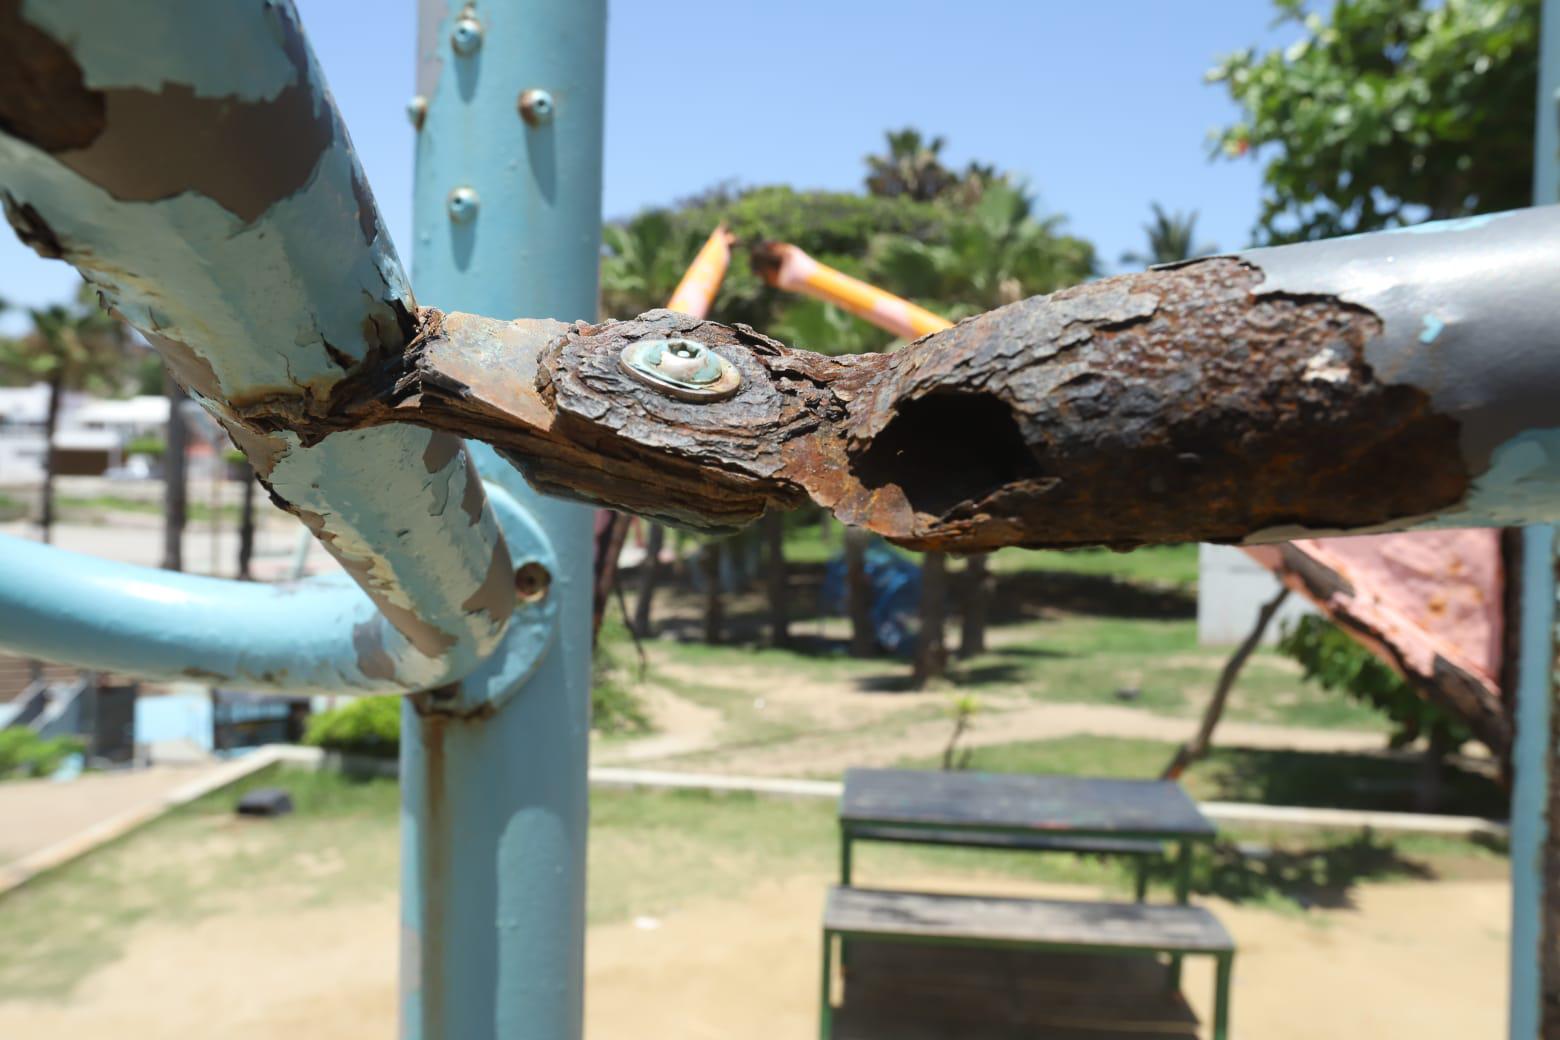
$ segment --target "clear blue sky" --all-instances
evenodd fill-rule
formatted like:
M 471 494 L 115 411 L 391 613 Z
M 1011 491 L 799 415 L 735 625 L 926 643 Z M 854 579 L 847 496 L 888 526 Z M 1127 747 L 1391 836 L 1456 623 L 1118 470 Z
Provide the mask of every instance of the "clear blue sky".
M 1207 132 L 1231 119 L 1235 111 L 1222 89 L 1204 84 L 1202 75 L 1219 54 L 1248 45 L 1289 42 L 1270 33 L 1272 7 L 1262 0 L 963 0 L 957 3 L 862 0 L 617 0 L 610 11 L 604 211 L 610 218 L 669 201 L 725 179 L 846 190 L 860 188 L 864 154 L 880 147 L 884 129 L 910 124 L 948 139 L 947 156 L 956 165 L 976 158 L 1027 177 L 1044 210 L 1067 215 L 1070 230 L 1093 240 L 1107 264 L 1140 244 L 1150 201 L 1199 212 L 1200 239 L 1228 249 L 1244 245 L 1257 210 L 1260 172 L 1254 161 L 1208 161 Z M 394 238 L 403 251 L 409 250 L 412 134 L 403 111 L 413 83 L 415 0 L 384 0 L 368 6 L 336 0 L 297 0 L 313 46 L 344 114 Z M 0 227 L 0 297 L 22 305 L 59 298 L 72 290 L 74 275 L 64 264 L 39 260 Z M 669 139 L 662 128 L 669 111 L 678 111 L 681 140 Z M 694 73 L 714 82 L 694 87 Z

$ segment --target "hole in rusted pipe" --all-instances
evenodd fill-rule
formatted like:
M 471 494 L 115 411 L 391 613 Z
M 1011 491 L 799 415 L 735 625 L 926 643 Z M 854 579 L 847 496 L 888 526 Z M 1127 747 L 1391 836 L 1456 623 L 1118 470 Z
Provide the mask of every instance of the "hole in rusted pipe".
M 547 597 L 551 582 L 551 574 L 543 564 L 535 561 L 529 561 L 516 569 L 514 581 L 517 597 L 521 603 L 528 604 L 540 603 Z
M 961 502 L 978 501 L 1004 485 L 1043 475 L 1008 405 L 993 395 L 958 392 L 936 392 L 900 405 L 896 415 L 864 451 L 853 459 L 852 470 L 868 490 L 897 484 L 914 511 L 939 517 Z

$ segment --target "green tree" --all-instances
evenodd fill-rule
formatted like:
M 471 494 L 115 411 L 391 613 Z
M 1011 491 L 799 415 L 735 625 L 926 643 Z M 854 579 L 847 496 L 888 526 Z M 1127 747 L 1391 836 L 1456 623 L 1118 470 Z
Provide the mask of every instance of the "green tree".
M 1148 249 L 1143 253 L 1132 251 L 1123 254 L 1120 261 L 1124 264 L 1139 267 L 1173 263 L 1218 252 L 1217 247 L 1211 244 L 1195 245 L 1197 211 L 1168 213 L 1156 202 L 1151 204 L 1153 220 L 1143 225 Z
M 54 440 L 64 395 L 67 390 L 119 390 L 124 380 L 129 339 L 124 325 L 101 308 L 94 291 L 84 282 L 71 303 L 28 309 L 33 328 L 20 337 L 0 341 L 0 368 L 13 377 L 45 382 L 49 392 L 45 426 L 45 460 L 39 526 L 43 542 L 50 542 L 54 517 L 54 490 L 56 463 Z
M 869 194 L 880 197 L 907 197 L 916 201 L 931 201 L 957 185 L 960 179 L 941 162 L 940 155 L 946 140 L 940 136 L 926 139 L 918 129 L 907 127 L 901 130 L 885 132 L 887 153 L 867 155 L 865 161 L 869 171 L 865 183 Z
M 1381 711 L 1394 725 L 1388 744 L 1396 750 L 1423 736 L 1427 742 L 1416 793 L 1416 809 L 1434 812 L 1440 797 L 1445 756 L 1471 738 L 1468 730 L 1454 715 L 1420 695 L 1405 678 L 1336 625 L 1317 616 L 1305 616 L 1282 634 L 1279 649 L 1302 665 L 1306 678 L 1317 682 L 1326 689 L 1338 691 Z
M 1065 220 L 1058 216 L 1037 217 L 1033 197 L 1021 187 L 999 178 L 986 183 L 978 199 L 967 208 L 951 210 L 938 238 L 919 240 L 897 235 L 881 235 L 874 238 L 869 265 L 873 279 L 885 288 L 910 298 L 951 319 L 957 319 L 1081 282 L 1098 272 L 1094 247 L 1085 240 L 1061 233 Z
M 1231 158 L 1251 154 L 1263 160 L 1265 193 L 1256 232 L 1267 242 L 1314 239 L 1448 217 L 1520 207 L 1530 202 L 1540 0 L 1336 0 L 1328 17 L 1307 13 L 1303 0 L 1274 0 L 1281 22 L 1301 27 L 1303 37 L 1285 49 L 1259 53 L 1251 47 L 1223 58 L 1207 77 L 1224 85 L 1243 112 L 1242 119 L 1215 135 L 1215 151 Z
M 604 252 L 601 268 L 602 310 L 606 317 L 628 318 L 652 309 L 664 307 L 713 224 L 700 233 L 696 226 L 678 219 L 671 211 L 651 208 L 627 220 L 608 224 L 603 228 Z

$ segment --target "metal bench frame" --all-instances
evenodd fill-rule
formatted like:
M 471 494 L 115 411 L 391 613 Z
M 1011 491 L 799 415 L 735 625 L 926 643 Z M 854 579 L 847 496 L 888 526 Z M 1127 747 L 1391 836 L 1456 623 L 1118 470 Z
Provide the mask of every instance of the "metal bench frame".
M 1229 1022 L 1229 996 L 1232 978 L 1235 948 L 1219 951 L 1179 948 L 1172 946 L 1140 946 L 1036 940 L 1004 940 L 987 937 L 971 937 L 967 939 L 951 936 L 903 935 L 881 930 L 868 931 L 831 927 L 826 916 L 822 936 L 823 942 L 820 999 L 820 1040 L 831 1040 L 833 1028 L 833 1008 L 831 993 L 834 958 L 833 945 L 836 938 L 840 939 L 843 959 L 843 944 L 848 939 L 913 944 L 1005 949 L 1020 949 L 1038 952 L 1060 952 L 1100 955 L 1154 956 L 1165 952 L 1173 956 L 1171 988 L 1179 989 L 1179 961 L 1184 956 L 1209 956 L 1215 959 L 1214 1014 L 1212 1040 L 1228 1040 Z

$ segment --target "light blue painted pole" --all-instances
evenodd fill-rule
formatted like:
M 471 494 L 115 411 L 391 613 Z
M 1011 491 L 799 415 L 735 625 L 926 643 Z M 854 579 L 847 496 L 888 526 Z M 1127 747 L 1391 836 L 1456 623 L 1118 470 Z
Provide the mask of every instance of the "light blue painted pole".
M 424 1040 L 579 1037 L 582 1026 L 591 537 L 591 511 L 536 495 L 490 449 L 471 445 L 485 477 L 508 488 L 545 530 L 558 563 L 550 591 L 559 608 L 557 637 L 538 670 L 516 689 L 494 680 L 485 692 L 500 701 L 490 715 L 464 718 L 440 715 L 429 698 L 410 699 L 404 709 L 402 1036 Z M 464 7 L 423 0 L 420 17 L 418 95 L 410 111 L 419 132 L 415 194 L 414 284 L 426 304 L 498 317 L 594 318 L 597 304 L 605 14 L 603 0 L 486 0 Z M 510 643 L 524 633 L 513 629 L 489 672 L 502 677 Z M 462 685 L 459 701 L 476 701 L 481 673 Z
M 1532 525 L 1523 530 L 1520 627 L 1511 818 L 1512 921 L 1511 926 L 1509 1040 L 1537 1040 L 1543 1027 L 1542 945 L 1560 940 L 1560 936 L 1546 935 L 1544 850 L 1546 845 L 1550 769 L 1554 631 L 1556 598 L 1554 527 Z M 1544 0 L 1541 21 L 1540 65 L 1535 138 L 1534 204 L 1560 203 L 1560 0 Z

